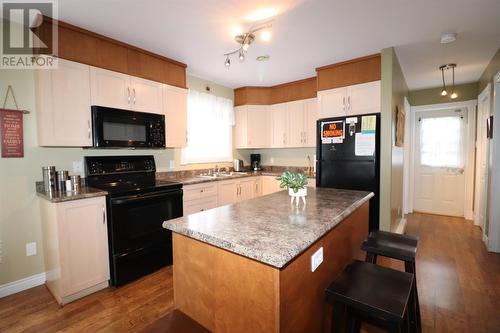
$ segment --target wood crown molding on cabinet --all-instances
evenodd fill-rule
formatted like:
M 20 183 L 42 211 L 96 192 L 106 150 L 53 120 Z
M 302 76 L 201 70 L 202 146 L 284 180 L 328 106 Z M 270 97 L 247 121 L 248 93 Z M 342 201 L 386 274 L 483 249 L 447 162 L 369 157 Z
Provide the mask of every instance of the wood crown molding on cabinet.
M 317 76 L 317 90 L 319 91 L 342 87 L 379 80 L 381 79 L 381 54 L 376 54 L 350 60 L 326 66 L 316 68 Z
M 186 64 L 177 61 L 119 41 L 49 17 L 43 16 L 43 23 L 32 31 L 43 40 L 50 40 L 48 26 L 57 24 L 58 30 L 58 49 L 55 55 L 63 59 L 70 60 L 139 77 L 179 87 L 186 88 Z M 34 54 L 44 54 L 44 49 L 34 49 Z
M 309 78 L 282 84 L 269 87 L 254 87 L 250 86 L 238 88 L 234 91 L 235 96 L 234 103 L 235 106 L 244 105 L 269 105 L 292 101 L 312 98 L 316 97 L 316 77 Z

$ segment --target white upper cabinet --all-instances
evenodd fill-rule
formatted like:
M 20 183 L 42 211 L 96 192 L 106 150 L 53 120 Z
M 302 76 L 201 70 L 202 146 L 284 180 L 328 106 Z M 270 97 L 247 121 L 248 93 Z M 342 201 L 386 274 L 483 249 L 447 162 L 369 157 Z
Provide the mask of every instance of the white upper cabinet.
M 305 131 L 304 138 L 304 147 L 316 147 L 316 136 L 317 131 L 316 124 L 318 117 L 318 104 L 316 98 L 312 98 L 310 99 L 304 100 L 305 121 L 304 130 Z
M 271 105 L 271 113 L 272 135 L 272 147 L 275 148 L 287 147 L 287 135 L 288 129 L 287 112 L 286 103 L 277 104 Z
M 380 80 L 372 82 L 350 86 L 347 89 L 347 115 L 357 115 L 362 114 L 377 113 L 381 110 L 380 106 L 381 102 L 381 93 Z
M 91 89 L 92 105 L 96 105 L 124 109 L 131 109 L 132 95 L 130 84 L 130 79 L 129 75 L 94 67 L 90 67 L 90 79 Z
M 380 81 L 371 82 L 344 87 L 321 91 L 318 92 L 319 118 L 335 117 L 339 117 L 380 112 L 380 102 L 381 98 Z
M 305 112 L 304 105 L 303 101 L 299 100 L 300 101 L 295 101 L 286 103 L 287 116 L 288 124 L 287 147 L 300 147 L 304 146 L 305 130 Z
M 91 85 L 92 105 L 97 105 L 115 108 L 144 112 L 155 113 L 159 114 L 163 113 L 162 100 L 163 88 L 163 84 L 158 82 L 139 78 L 116 72 L 95 67 L 91 67 L 90 83 Z
M 163 108 L 165 116 L 166 128 L 166 146 L 169 147 L 181 148 L 186 146 L 187 142 L 187 89 L 180 88 L 167 85 L 163 85 Z
M 91 132 L 91 113 L 90 108 L 91 104 L 89 79 L 90 71 L 89 66 L 75 62 L 59 59 L 58 68 L 51 70 L 38 70 L 36 77 L 36 87 L 38 131 L 38 145 L 43 146 L 70 146 L 84 147 L 92 145 Z
M 235 148 L 265 148 L 270 147 L 271 135 L 271 128 L 270 124 L 271 120 L 269 106 L 263 105 L 244 105 L 235 107 L 235 125 L 233 133 Z
M 343 87 L 318 92 L 319 118 L 337 117 L 341 117 L 346 116 L 346 110 L 347 88 Z
M 247 146 L 250 148 L 266 148 L 270 146 L 271 134 L 270 117 L 269 106 L 263 105 L 247 105 Z
M 133 110 L 141 112 L 156 113 L 163 113 L 162 107 L 162 103 L 163 89 L 164 84 L 153 81 L 135 77 L 131 76 L 130 79 L 130 84 L 132 92 L 131 102 Z

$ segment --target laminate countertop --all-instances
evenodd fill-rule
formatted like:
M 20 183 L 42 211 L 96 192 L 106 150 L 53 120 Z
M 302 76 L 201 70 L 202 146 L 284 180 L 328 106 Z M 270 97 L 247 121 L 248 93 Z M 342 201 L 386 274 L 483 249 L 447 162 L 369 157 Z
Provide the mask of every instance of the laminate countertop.
M 105 196 L 109 193 L 108 192 L 100 189 L 84 186 L 77 192 L 56 191 L 48 192 L 44 190 L 43 182 L 36 182 L 36 192 L 38 196 L 44 199 L 54 203 L 85 199 L 94 197 Z
M 282 268 L 362 205 L 375 195 L 370 192 L 323 188 L 308 188 L 307 203 L 298 206 L 292 205 L 287 191 L 283 191 L 245 201 L 237 204 L 228 205 L 170 220 L 164 222 L 163 227 L 172 231 L 203 242 L 278 268 Z

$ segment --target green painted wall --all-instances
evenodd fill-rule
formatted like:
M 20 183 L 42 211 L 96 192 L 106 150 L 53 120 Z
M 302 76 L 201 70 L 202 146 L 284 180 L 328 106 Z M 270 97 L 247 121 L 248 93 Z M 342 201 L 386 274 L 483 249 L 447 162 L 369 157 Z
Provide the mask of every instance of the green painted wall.
M 30 70 L 0 70 L 0 96 L 4 96 L 8 85 L 12 85 L 20 108 L 30 110 L 31 114 L 24 116 L 24 140 L 25 158 L 0 158 L 0 235 L 2 263 L 0 263 L 0 285 L 27 277 L 44 271 L 43 252 L 39 206 L 39 199 L 35 193 L 35 182 L 42 180 L 41 167 L 45 165 L 54 165 L 59 169 L 66 169 L 72 171 L 72 162 L 82 160 L 83 156 L 92 155 L 145 154 L 154 154 L 159 171 L 168 171 L 169 160 L 174 160 L 175 164 L 174 170 L 213 167 L 213 164 L 202 164 L 180 165 L 181 149 L 152 150 L 94 150 L 78 148 L 55 148 L 37 147 L 37 128 L 36 124 L 37 114 L 35 102 L 35 87 L 34 72 Z M 188 88 L 204 90 L 205 85 L 208 84 L 213 88 L 211 92 L 232 99 L 233 90 L 198 78 L 188 77 Z M 26 242 L 37 242 L 38 255 L 28 257 L 24 254 Z M 13 102 L 10 100 L 6 107 L 14 108 Z M 235 158 L 240 157 L 239 153 L 235 152 Z M 231 166 L 231 164 L 218 164 L 222 166 Z
M 381 137 L 380 204 L 380 229 L 388 231 L 395 229 L 402 217 L 403 169 L 403 147 L 395 147 L 396 108 L 404 109 L 404 98 L 408 96 L 408 88 L 398 60 L 393 47 L 381 51 L 381 126 Z
M 438 87 L 426 89 L 410 91 L 409 94 L 409 101 L 410 105 L 414 106 L 421 105 L 429 105 L 434 104 L 456 102 L 473 100 L 477 99 L 478 93 L 478 82 L 473 82 L 455 86 L 455 90 L 458 95 L 456 99 L 452 100 L 448 95 L 444 97 L 440 95 L 442 87 Z

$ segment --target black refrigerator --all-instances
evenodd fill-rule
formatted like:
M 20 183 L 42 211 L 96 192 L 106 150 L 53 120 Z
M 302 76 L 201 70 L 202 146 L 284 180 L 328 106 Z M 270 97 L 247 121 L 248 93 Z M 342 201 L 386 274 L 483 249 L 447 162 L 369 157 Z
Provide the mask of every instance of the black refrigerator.
M 370 231 L 379 229 L 379 200 L 380 178 L 380 114 L 367 114 L 345 117 L 318 119 L 317 125 L 316 187 L 323 187 L 369 191 L 376 195 L 370 200 L 370 218 L 369 227 Z

